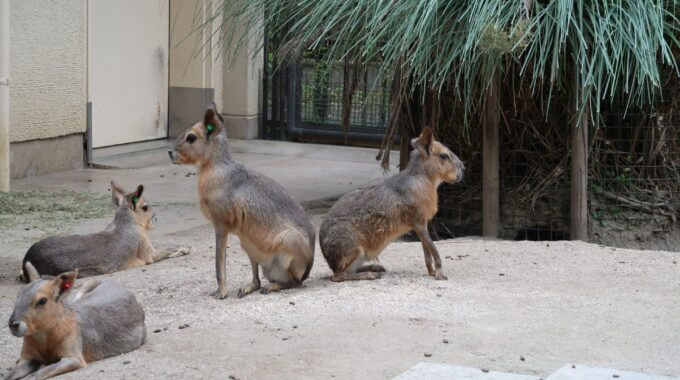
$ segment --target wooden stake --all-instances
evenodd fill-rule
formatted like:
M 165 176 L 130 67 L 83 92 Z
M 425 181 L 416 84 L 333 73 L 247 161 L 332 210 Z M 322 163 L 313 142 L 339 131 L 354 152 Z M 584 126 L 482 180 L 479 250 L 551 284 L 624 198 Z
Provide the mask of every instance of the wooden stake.
M 499 226 L 500 221 L 499 190 L 499 115 L 500 107 L 498 95 L 499 77 L 498 72 L 495 72 L 492 82 L 486 90 L 485 99 L 484 112 L 482 117 L 483 129 L 483 236 L 498 237 L 500 229 Z
M 577 119 L 572 123 L 571 134 L 571 195 L 570 218 L 570 236 L 571 240 L 577 240 L 588 241 L 588 229 L 587 186 L 588 164 L 588 107 L 587 105 L 581 117 Z

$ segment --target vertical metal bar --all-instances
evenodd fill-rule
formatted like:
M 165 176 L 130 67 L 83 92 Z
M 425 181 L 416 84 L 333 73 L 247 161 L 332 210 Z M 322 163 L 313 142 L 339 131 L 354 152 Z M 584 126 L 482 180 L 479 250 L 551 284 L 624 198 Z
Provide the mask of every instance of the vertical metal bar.
M 296 128 L 297 124 L 297 103 L 299 99 L 297 95 L 297 82 L 298 84 L 296 65 L 292 63 L 288 63 L 287 68 L 288 79 L 287 83 L 286 114 L 286 128 L 288 132 Z M 282 139 L 286 140 L 286 136 L 282 136 Z
M 9 36 L 10 30 L 9 26 L 10 18 L 9 10 L 10 7 L 9 0 L 0 0 L 0 191 L 10 191 L 10 152 L 9 129 L 9 121 L 10 87 L 9 78 L 10 74 L 9 47 Z
M 85 165 L 86 167 L 93 163 L 93 151 L 92 153 L 93 148 L 92 141 L 93 141 L 92 134 L 92 102 L 87 102 L 87 115 L 86 138 L 86 159 Z

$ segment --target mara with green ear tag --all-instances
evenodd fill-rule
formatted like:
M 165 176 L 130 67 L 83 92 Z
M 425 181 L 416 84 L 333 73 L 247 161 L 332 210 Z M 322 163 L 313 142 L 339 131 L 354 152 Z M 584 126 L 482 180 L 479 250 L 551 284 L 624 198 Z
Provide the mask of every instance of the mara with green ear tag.
M 39 272 L 48 275 L 55 275 L 80 267 L 81 275 L 87 276 L 110 273 L 153 263 L 160 260 L 187 254 L 189 250 L 176 247 L 168 247 L 160 251 L 155 249 L 146 232 L 154 228 L 156 216 L 143 196 L 145 186 L 139 185 L 135 191 L 130 193 L 125 191 L 116 183 L 111 181 L 112 201 L 117 208 L 114 220 L 103 231 L 86 235 L 66 235 L 49 237 L 32 245 L 24 257 L 23 274 L 24 281 L 29 278 L 24 264 L 28 261 L 32 262 Z

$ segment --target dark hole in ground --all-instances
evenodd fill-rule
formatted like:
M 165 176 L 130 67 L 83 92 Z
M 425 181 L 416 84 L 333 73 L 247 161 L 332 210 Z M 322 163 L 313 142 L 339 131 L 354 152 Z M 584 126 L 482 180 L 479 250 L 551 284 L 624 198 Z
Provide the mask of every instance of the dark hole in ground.
M 522 241 L 526 240 L 531 241 L 548 241 L 569 240 L 569 234 L 563 231 L 553 229 L 549 227 L 542 226 L 530 227 L 532 228 L 522 229 L 518 230 L 514 240 L 518 241 Z

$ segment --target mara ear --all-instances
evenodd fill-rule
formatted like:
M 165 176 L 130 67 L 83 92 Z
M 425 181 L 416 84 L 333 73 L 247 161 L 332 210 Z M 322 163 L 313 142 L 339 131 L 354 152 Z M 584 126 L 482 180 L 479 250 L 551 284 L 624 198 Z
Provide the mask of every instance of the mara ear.
M 27 261 L 24 265 L 26 276 L 27 274 L 27 279 L 29 283 L 37 280 L 42 279 L 41 278 L 38 272 L 35 268 L 31 263 L 30 261 Z
M 418 149 L 423 156 L 424 157 L 428 157 L 430 156 L 432 144 L 434 140 L 433 135 L 432 129 L 429 127 L 425 127 L 421 134 L 418 138 L 412 140 L 412 144 L 414 148 Z
M 137 204 L 138 204 L 144 190 L 144 186 L 140 184 L 134 193 L 130 194 L 129 198 L 129 206 L 134 210 L 136 210 Z
M 78 275 L 78 269 L 75 269 L 74 271 L 63 273 L 57 276 L 52 280 L 52 284 L 54 288 L 58 290 L 57 301 L 65 294 L 73 288 L 76 279 Z
M 116 182 L 112 180 L 111 182 L 112 200 L 114 204 L 114 205 L 119 206 L 122 202 L 122 201 L 125 196 L 125 192 Z
M 211 102 L 206 111 L 203 119 L 203 123 L 205 130 L 205 135 L 207 140 L 210 141 L 210 136 L 219 133 L 222 127 L 222 117 L 216 109 L 215 103 Z
M 223 118 L 219 112 L 218 112 L 216 104 L 214 101 L 212 101 L 208 104 L 207 108 L 210 109 L 212 109 L 221 123 L 225 122 L 224 121 Z

